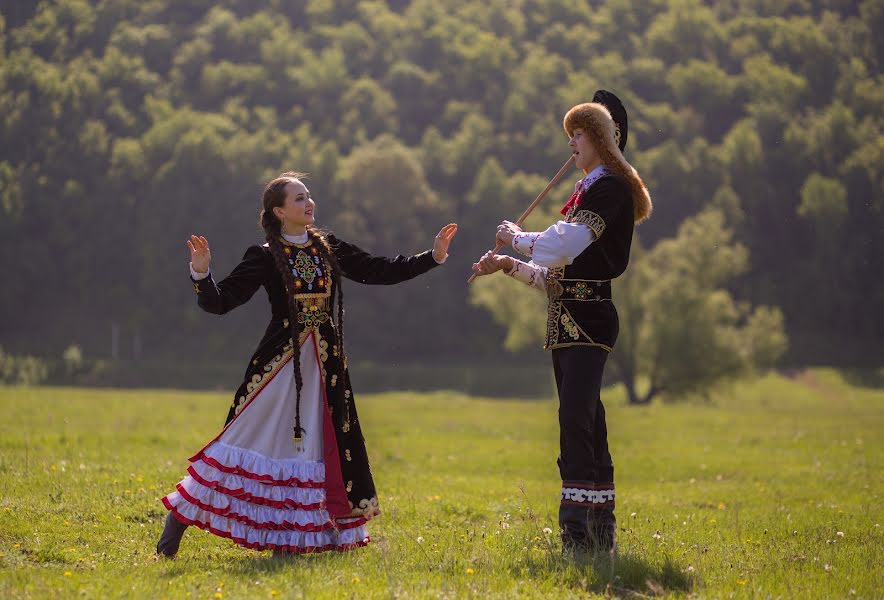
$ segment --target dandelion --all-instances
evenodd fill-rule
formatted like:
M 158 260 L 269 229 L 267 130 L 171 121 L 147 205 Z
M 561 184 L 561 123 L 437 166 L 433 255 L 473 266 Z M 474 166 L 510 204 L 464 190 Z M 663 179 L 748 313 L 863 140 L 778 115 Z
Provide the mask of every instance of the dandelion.
M 65 571 L 64 574 L 65 577 L 70 577 L 72 576 L 72 572 L 70 571 Z
M 423 544 L 424 539 L 422 536 L 418 536 L 416 539 L 417 543 L 421 544 L 422 542 Z
M 687 569 L 688 572 L 694 572 L 695 569 L 694 568 L 692 565 L 689 565 Z
M 552 534 L 552 529 L 548 527 L 544 527 L 546 528 L 543 528 L 543 533 L 548 535 Z
M 352 580 L 353 585 L 354 584 L 358 584 L 360 582 L 360 578 L 358 576 L 354 576 Z
M 223 598 L 223 594 L 221 592 L 217 592 L 214 594 L 214 598 L 219 599 Z
M 840 531 L 839 531 L 835 533 L 837 534 L 836 535 L 840 537 L 844 537 L 844 532 Z
M 656 531 L 654 535 L 653 533 L 653 539 L 662 539 L 663 536 L 661 535 L 659 531 Z
M 474 570 L 471 568 L 467 568 L 466 570 L 466 574 L 470 575 L 474 574 Z
M 736 581 L 737 584 L 742 586 L 747 584 L 747 581 L 745 580 L 740 579 Z
M 637 516 L 637 512 L 632 512 L 630 516 L 633 518 L 635 518 Z
M 276 597 L 279 593 L 277 590 L 273 589 L 270 592 L 270 593 L 272 597 Z
M 833 569 L 832 565 L 828 564 L 824 564 L 824 567 L 825 571 L 829 572 Z

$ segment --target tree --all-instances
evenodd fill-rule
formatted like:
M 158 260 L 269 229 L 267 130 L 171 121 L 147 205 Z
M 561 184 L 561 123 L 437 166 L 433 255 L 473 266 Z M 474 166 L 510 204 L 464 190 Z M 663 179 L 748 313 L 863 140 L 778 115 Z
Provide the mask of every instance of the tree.
M 769 307 L 751 308 L 748 303 L 736 301 L 724 286 L 748 268 L 746 247 L 733 241 L 733 233 L 725 224 L 723 214 L 715 209 L 708 209 L 684 222 L 675 238 L 663 240 L 647 253 L 636 243 L 632 263 L 624 275 L 616 280 L 614 296 L 620 319 L 620 332 L 611 360 L 617 377 L 625 386 L 630 404 L 646 404 L 661 394 L 672 400 L 696 394 L 703 395 L 720 383 L 772 365 L 787 348 L 782 314 L 778 309 Z M 489 312 L 506 330 L 505 349 L 513 351 L 543 339 L 545 297 L 514 288 L 524 285 L 498 275 L 480 280 L 471 292 L 471 302 Z M 639 389 L 642 380 L 648 381 L 644 392 Z
M 610 359 L 625 387 L 631 404 L 646 404 L 660 394 L 673 399 L 696 394 L 704 395 L 717 384 L 772 365 L 787 348 L 782 314 L 778 309 L 769 307 L 751 308 L 748 303 L 736 301 L 724 286 L 748 269 L 748 254 L 744 245 L 733 242 L 733 233 L 725 224 L 723 214 L 716 209 L 707 209 L 680 225 L 677 237 L 662 241 L 646 254 L 639 250 L 626 273 L 616 281 L 614 295 L 621 321 L 620 338 Z M 639 392 L 639 380 L 647 379 L 647 390 Z

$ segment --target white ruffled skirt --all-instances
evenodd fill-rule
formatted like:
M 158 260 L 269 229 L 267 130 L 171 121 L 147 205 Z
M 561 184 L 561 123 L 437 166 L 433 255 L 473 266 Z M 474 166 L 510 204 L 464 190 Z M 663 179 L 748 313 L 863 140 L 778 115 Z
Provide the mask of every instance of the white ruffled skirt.
M 363 517 L 332 519 L 326 508 L 323 420 L 326 412 L 322 377 L 314 337 L 310 334 L 300 348 L 300 365 L 303 379 L 300 413 L 304 432 L 302 441 L 297 445 L 293 439 L 296 393 L 293 361 L 289 360 L 251 400 L 217 437 L 192 458 L 188 474 L 162 502 L 180 522 L 198 527 L 248 548 L 302 553 L 335 550 L 343 551 L 366 545 L 369 541 Z

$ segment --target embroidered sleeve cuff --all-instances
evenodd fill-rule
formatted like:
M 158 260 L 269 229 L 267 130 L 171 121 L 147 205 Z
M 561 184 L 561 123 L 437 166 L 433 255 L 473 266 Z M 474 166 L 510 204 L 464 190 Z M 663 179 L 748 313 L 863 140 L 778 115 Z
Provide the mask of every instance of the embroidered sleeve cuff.
M 578 223 L 586 225 L 594 232 L 596 240 L 600 238 L 606 228 L 606 224 L 603 218 L 595 212 L 587 210 L 580 210 L 571 218 L 570 223 Z
M 511 271 L 505 271 L 505 273 L 514 279 L 532 287 L 535 287 L 542 290 L 546 288 L 545 284 L 546 270 L 536 265 L 527 263 L 514 259 L 513 260 L 514 265 Z
M 534 246 L 540 234 L 533 232 L 528 233 L 521 233 L 514 236 L 512 241 L 512 245 L 515 250 L 521 254 L 530 258 L 532 255 Z

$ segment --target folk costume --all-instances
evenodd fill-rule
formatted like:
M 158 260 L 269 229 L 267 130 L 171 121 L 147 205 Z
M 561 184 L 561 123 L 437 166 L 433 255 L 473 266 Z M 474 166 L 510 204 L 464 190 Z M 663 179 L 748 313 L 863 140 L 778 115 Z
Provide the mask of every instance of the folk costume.
M 629 259 L 634 224 L 650 214 L 650 196 L 634 169 L 621 156 L 627 137 L 626 111 L 615 95 L 600 89 L 590 104 L 574 106 L 565 118 L 565 129 L 569 136 L 580 127 L 599 152 L 602 163 L 577 182 L 574 192 L 561 211 L 564 218 L 543 232 L 517 232 L 512 241 L 513 249 L 531 259 L 528 263 L 516 259 L 508 275 L 547 293 L 549 299 L 545 348 L 551 351 L 559 399 L 560 451 L 558 462 L 562 483 L 559 519 L 565 550 L 612 549 L 615 543 L 615 494 L 613 461 L 608 447 L 605 411 L 599 394 L 606 360 L 616 341 L 619 328 L 618 316 L 611 296 L 611 281 L 625 272 Z
M 175 554 L 186 525 L 194 525 L 250 549 L 300 553 L 357 548 L 370 542 L 364 523 L 380 512 L 340 337 L 341 324 L 334 321 L 336 291 L 331 269 L 338 268 L 342 276 L 366 285 L 389 285 L 409 280 L 438 266 L 430 250 L 412 257 L 385 258 L 372 256 L 357 247 L 312 229 L 301 236 L 282 236 L 284 254 L 292 273 L 300 335 L 293 341 L 287 290 L 267 244 L 249 247 L 237 268 L 217 284 L 210 274 L 190 273 L 200 308 L 221 315 L 248 301 L 261 286 L 265 288 L 271 307 L 271 318 L 263 338 L 249 363 L 222 431 L 189 459 L 188 475 L 161 501 L 170 512 L 157 552 L 169 555 Z M 293 353 L 299 352 L 302 386 L 296 402 Z M 319 250 L 322 235 L 337 264 L 328 264 Z

